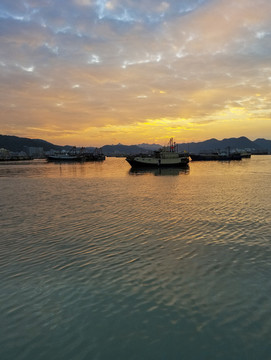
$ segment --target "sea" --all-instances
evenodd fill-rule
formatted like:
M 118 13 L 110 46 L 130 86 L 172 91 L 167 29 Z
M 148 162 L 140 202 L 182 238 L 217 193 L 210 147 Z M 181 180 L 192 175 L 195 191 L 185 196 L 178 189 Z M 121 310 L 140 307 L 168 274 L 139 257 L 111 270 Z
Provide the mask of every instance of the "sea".
M 190 162 L 188 169 L 132 170 L 124 158 L 107 158 L 102 162 L 70 163 L 49 163 L 43 160 L 0 163 L 1 225 L 0 246 L 0 360 L 167 360 L 271 360 L 271 155 L 258 155 L 241 161 L 221 162 Z

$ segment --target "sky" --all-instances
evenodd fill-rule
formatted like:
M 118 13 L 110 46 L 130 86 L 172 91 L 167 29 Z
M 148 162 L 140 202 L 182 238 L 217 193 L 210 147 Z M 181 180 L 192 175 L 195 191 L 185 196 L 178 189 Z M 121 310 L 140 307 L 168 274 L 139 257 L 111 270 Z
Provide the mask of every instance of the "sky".
M 43 139 L 60 145 L 95 146 L 120 143 L 125 144 L 155 143 L 165 144 L 171 136 L 179 143 L 233 137 L 246 136 L 252 140 L 259 138 L 271 139 L 271 0 L 265 0 L 110 0 L 0 0 L 0 134 Z

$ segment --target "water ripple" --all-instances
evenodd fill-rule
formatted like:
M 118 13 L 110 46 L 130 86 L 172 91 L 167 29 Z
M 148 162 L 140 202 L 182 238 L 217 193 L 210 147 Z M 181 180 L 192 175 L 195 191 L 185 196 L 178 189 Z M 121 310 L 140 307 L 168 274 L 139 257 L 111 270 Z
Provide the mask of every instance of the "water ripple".
M 156 176 L 146 173 L 131 176 L 123 159 L 107 159 L 104 167 L 85 166 L 57 167 L 44 163 L 36 164 L 35 168 L 18 166 L 11 167 L 0 179 L 3 191 L 1 224 L 3 231 L 0 241 L 1 292 L 0 296 L 1 310 L 0 320 L 4 331 L 0 343 L 4 358 L 21 359 L 101 359 L 175 359 L 181 357 L 188 359 L 210 358 L 226 360 L 268 359 L 271 352 L 269 342 L 271 309 L 269 300 L 271 293 L 269 278 L 271 269 L 270 230 L 271 211 L 269 187 L 270 163 L 263 170 L 257 161 L 234 164 L 191 164 L 189 173 L 176 176 Z

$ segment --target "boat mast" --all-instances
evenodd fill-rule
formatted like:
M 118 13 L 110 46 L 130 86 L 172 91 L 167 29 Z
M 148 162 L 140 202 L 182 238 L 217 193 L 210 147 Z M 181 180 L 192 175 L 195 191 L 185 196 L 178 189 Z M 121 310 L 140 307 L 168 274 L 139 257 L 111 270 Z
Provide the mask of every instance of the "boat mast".
M 173 140 L 173 138 L 170 138 L 169 145 L 169 151 L 171 152 L 175 152 L 176 148 L 176 144 Z

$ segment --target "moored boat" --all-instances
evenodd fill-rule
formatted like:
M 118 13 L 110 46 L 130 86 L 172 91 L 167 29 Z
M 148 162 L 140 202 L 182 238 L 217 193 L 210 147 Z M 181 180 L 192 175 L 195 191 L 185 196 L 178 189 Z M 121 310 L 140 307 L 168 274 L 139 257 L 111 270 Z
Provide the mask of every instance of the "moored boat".
M 230 152 L 229 149 L 226 151 L 220 151 L 209 153 L 190 154 L 190 157 L 192 161 L 226 161 L 237 160 L 241 160 L 242 158 L 241 154 L 238 152 Z
M 70 162 L 79 161 L 83 161 L 83 157 L 78 155 L 71 155 L 67 153 L 63 153 L 59 154 L 49 155 L 46 157 L 48 161 L 52 161 L 67 162 L 72 161 Z
M 101 149 L 96 148 L 93 153 L 87 152 L 83 152 L 84 160 L 87 161 L 104 161 L 106 157 L 105 156 L 102 152 Z
M 76 147 L 74 147 L 68 151 L 55 152 L 54 154 L 46 155 L 47 161 L 64 162 L 71 162 L 82 161 L 84 160 L 82 152 L 77 152 L 77 151 Z
M 241 157 L 244 158 L 251 158 L 251 152 L 247 151 L 243 151 L 242 153 L 241 151 Z
M 133 167 L 159 167 L 157 168 L 164 167 L 186 167 L 189 162 L 189 158 L 188 154 L 179 154 L 177 151 L 177 146 L 175 142 L 173 142 L 173 138 L 171 138 L 168 145 L 156 151 L 151 154 L 147 154 L 131 155 L 126 157 L 126 161 Z
M 89 152 L 84 149 L 86 148 L 80 148 L 82 149 L 78 150 L 74 147 L 69 151 L 63 151 L 59 153 L 55 153 L 50 155 L 47 155 L 46 157 L 48 161 L 63 162 L 73 162 L 94 161 L 101 161 L 105 160 L 105 156 L 101 151 L 101 150 L 96 148 L 93 152 Z
M 218 160 L 218 154 L 216 153 L 201 153 L 197 154 L 190 154 L 190 157 L 192 161 L 207 161 Z

